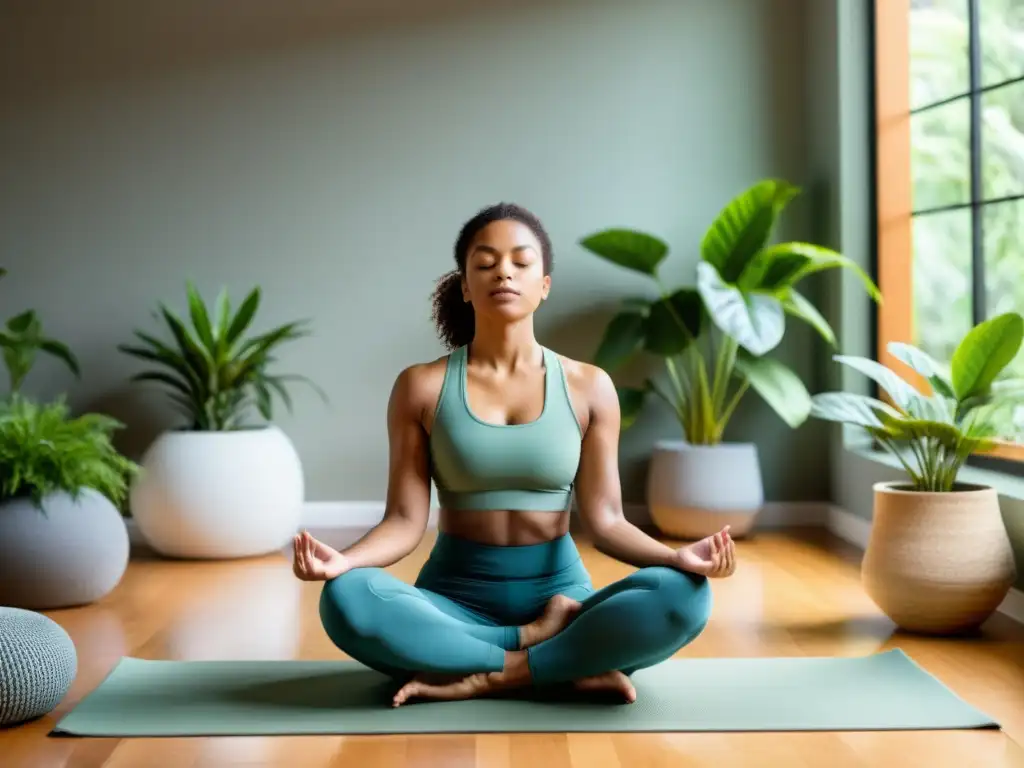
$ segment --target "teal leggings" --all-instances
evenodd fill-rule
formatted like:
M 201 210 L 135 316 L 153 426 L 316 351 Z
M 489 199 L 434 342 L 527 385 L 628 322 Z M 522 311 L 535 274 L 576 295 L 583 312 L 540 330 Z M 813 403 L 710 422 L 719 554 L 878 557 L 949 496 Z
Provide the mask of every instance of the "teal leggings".
M 570 535 L 539 545 L 504 547 L 483 545 L 441 533 L 414 586 L 379 568 L 357 568 L 324 584 L 319 605 L 323 628 L 337 647 L 358 661 L 394 678 L 406 679 L 417 673 L 469 674 L 503 669 L 505 651 L 519 649 L 519 627 L 537 618 L 551 597 L 561 594 L 580 601 L 583 607 L 566 630 L 526 650 L 534 685 L 562 683 L 618 669 L 627 674 L 665 660 L 700 634 L 709 618 L 712 601 L 707 578 L 665 567 L 642 568 L 621 580 L 595 591 Z

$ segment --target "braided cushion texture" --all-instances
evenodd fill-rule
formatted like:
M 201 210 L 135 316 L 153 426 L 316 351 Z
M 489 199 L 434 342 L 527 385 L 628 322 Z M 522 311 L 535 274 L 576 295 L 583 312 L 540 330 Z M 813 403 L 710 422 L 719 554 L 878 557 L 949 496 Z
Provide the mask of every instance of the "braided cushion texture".
M 77 673 L 77 656 L 75 647 L 69 635 L 60 625 L 40 613 L 12 607 L 0 607 L 0 727 L 17 724 L 45 715 L 52 711 L 67 693 Z

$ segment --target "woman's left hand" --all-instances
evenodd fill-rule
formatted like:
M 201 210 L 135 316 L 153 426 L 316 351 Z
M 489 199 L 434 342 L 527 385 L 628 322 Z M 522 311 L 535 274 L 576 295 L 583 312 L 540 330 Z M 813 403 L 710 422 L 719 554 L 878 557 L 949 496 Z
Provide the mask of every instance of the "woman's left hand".
M 734 543 L 729 533 L 730 526 L 725 526 L 721 531 L 696 542 L 680 548 L 676 553 L 680 569 L 712 578 L 721 578 L 731 576 L 735 570 L 735 550 Z

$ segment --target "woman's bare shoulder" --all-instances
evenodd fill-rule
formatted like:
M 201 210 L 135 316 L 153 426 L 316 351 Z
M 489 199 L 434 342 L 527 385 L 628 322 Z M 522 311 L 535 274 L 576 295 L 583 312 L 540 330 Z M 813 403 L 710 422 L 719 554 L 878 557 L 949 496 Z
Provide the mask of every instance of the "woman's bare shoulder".
M 423 415 L 431 413 L 441 392 L 449 355 L 444 355 L 435 359 L 408 365 L 398 373 L 392 391 L 392 401 Z
M 573 359 L 559 353 L 558 357 L 564 371 L 570 390 L 584 398 L 589 408 L 599 407 L 611 398 L 617 402 L 617 395 L 614 383 L 609 375 L 605 370 L 594 364 Z

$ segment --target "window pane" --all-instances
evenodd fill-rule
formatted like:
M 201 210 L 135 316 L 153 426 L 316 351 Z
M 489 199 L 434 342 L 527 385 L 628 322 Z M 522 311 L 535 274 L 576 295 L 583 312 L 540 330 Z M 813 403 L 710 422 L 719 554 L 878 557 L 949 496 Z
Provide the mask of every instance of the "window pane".
M 913 180 L 913 209 L 918 210 L 970 202 L 970 152 L 969 137 L 970 103 L 967 97 L 911 116 L 911 157 Z
M 981 102 L 983 126 L 982 133 L 983 195 L 989 199 L 1024 193 L 1024 81 L 983 93 Z
M 911 107 L 915 108 L 939 101 L 967 91 L 969 87 L 969 76 L 967 0 L 912 0 L 910 22 Z
M 986 316 L 991 317 L 1009 311 L 1024 312 L 1024 200 L 986 205 L 982 208 L 984 235 L 986 299 Z M 1014 376 L 1024 377 L 1024 355 L 1020 355 L 1011 367 Z
M 972 326 L 971 214 L 970 208 L 915 217 L 913 224 L 913 302 L 914 342 L 941 361 L 949 361 L 958 343 Z
M 982 61 L 981 81 L 983 85 L 990 85 L 1024 75 L 1024 0 L 979 0 L 979 8 Z

